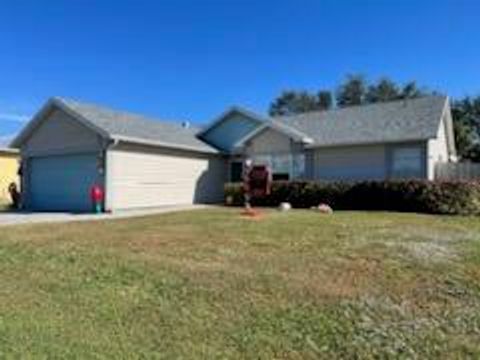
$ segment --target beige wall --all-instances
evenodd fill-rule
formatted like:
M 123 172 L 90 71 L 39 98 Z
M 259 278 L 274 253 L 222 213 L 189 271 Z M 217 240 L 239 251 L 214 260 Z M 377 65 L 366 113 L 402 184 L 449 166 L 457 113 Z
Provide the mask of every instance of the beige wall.
M 387 177 L 387 164 L 386 147 L 383 145 L 367 145 L 363 146 L 359 146 L 320 148 L 314 150 L 312 162 L 314 168 L 311 172 L 315 180 L 348 180 L 383 179 Z
M 428 141 L 428 153 L 427 157 L 428 165 L 427 169 L 428 173 L 428 179 L 433 180 L 435 176 L 435 167 L 436 163 L 449 162 L 449 154 L 446 135 L 446 128 L 445 119 L 442 119 L 439 128 L 438 132 L 437 137 Z M 447 114 L 444 116 L 448 116 Z
M 176 204 L 209 203 L 223 201 L 223 187 L 226 180 L 226 160 L 220 156 L 206 155 L 180 151 L 155 149 L 136 145 L 127 146 L 123 145 L 107 151 L 107 208 L 111 210 L 125 209 L 137 207 L 151 207 Z
M 8 152 L 4 152 L 0 151 L 0 203 L 9 202 L 10 200 L 10 196 L 8 191 L 8 187 L 10 183 L 14 182 L 18 184 L 18 164 L 19 160 L 18 154 Z
M 268 129 L 263 131 L 256 136 L 250 140 L 245 148 L 245 153 L 248 156 L 252 156 L 262 154 L 283 153 L 287 153 L 292 151 L 292 146 L 290 138 L 272 129 Z
M 66 114 L 63 110 L 55 109 L 43 120 L 37 129 L 36 128 L 22 149 L 22 154 L 28 156 L 45 155 L 61 153 L 63 154 L 95 151 L 101 149 L 101 144 L 100 139 L 94 132 L 70 117 L 70 115 Z

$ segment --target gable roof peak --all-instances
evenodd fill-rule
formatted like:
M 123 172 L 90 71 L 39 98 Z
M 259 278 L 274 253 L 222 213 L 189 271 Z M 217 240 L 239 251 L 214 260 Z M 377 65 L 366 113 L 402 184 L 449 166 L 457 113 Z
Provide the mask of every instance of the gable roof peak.
M 230 116 L 235 113 L 238 113 L 250 119 L 262 124 L 271 119 L 261 115 L 253 111 L 246 108 L 246 107 L 235 105 L 229 107 L 218 116 L 201 130 L 198 135 L 200 136 L 204 135 L 212 129 L 216 127 L 224 121 Z
M 116 110 L 106 107 L 56 96 L 49 99 L 41 109 L 12 143 L 16 147 L 20 147 L 40 123 L 48 114 L 52 108 L 57 108 L 62 110 L 73 118 L 107 139 L 124 141 L 134 143 L 208 153 L 218 153 L 218 150 L 197 138 L 198 128 L 191 126 L 187 128 L 182 126 L 181 122 L 165 121 L 160 121 L 135 114 Z

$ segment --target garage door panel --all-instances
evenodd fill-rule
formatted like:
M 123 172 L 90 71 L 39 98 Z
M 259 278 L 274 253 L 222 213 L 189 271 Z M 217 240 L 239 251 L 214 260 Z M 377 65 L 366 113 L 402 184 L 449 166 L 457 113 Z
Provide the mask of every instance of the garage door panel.
M 92 184 L 99 182 L 96 157 L 93 153 L 83 155 L 54 156 L 34 158 L 30 159 L 29 164 L 28 195 L 28 207 L 34 210 L 53 211 L 86 211 L 90 210 L 91 206 L 89 198 L 89 190 Z
M 138 207 L 149 207 L 179 204 L 190 204 L 198 202 L 213 202 L 222 200 L 226 166 L 225 161 L 219 157 L 185 156 L 180 153 L 176 155 L 171 153 L 165 154 L 114 150 L 109 153 L 109 183 L 112 199 L 111 203 L 114 209 L 124 209 Z

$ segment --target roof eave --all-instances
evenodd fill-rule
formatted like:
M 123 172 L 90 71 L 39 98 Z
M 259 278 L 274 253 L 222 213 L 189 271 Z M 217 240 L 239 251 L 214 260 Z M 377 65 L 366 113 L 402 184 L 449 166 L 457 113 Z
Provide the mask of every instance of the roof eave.
M 146 140 L 139 138 L 120 135 L 113 135 L 110 137 L 114 140 L 126 143 L 145 145 L 155 147 L 175 149 L 179 150 L 209 154 L 216 154 L 220 155 L 224 154 L 224 153 L 212 148 L 213 149 L 201 148 L 181 144 L 167 143 L 169 142 L 154 141 Z
M 380 145 L 385 144 L 397 144 L 417 142 L 425 142 L 433 138 L 433 137 L 421 138 L 411 138 L 391 140 L 386 141 L 386 140 L 371 141 L 359 142 L 354 142 L 332 143 L 324 144 L 314 143 L 304 146 L 308 149 L 327 148 L 333 147 L 356 146 Z
M 54 97 L 48 100 L 42 107 L 27 124 L 19 134 L 15 137 L 11 143 L 11 146 L 15 148 L 20 148 L 33 132 L 42 122 L 47 114 L 55 107 L 56 107 L 73 117 L 83 125 L 106 139 L 110 139 L 112 137 L 107 132 L 91 123 L 90 121 L 64 103 L 61 99 Z

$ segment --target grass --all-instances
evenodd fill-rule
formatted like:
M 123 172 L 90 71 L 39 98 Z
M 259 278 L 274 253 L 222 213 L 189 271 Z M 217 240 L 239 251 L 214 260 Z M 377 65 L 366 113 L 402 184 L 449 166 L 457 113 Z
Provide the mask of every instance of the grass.
M 0 199 L 0 212 L 4 212 L 9 210 L 10 206 L 9 202 L 8 201 L 1 198 Z
M 476 218 L 387 213 L 340 212 L 330 216 L 307 211 L 269 212 L 263 221 L 241 220 L 236 209 L 213 209 L 106 222 L 24 226 L 0 228 L 0 358 L 292 358 L 479 358 L 480 348 L 480 221 Z

